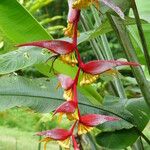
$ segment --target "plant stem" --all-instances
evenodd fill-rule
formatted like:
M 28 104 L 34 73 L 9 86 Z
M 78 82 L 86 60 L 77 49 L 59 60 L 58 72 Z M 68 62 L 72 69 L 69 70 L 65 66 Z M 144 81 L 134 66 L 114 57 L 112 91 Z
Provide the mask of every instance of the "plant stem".
M 136 129 L 139 135 L 150 145 L 150 140 L 141 132 L 143 131 L 140 131 L 136 126 Z
M 92 49 L 93 49 L 95 54 L 97 58 L 98 59 L 102 59 L 105 57 L 101 54 L 103 53 L 100 53 L 99 48 L 95 40 L 96 39 L 92 39 L 91 41 L 90 39 L 90 43 L 92 47 Z M 86 20 L 84 16 L 84 15 L 81 14 L 81 22 L 84 30 L 86 31 L 90 30 L 89 26 L 88 25 L 85 21 Z
M 132 44 L 130 37 L 128 33 L 128 31 L 122 20 L 120 18 L 113 16 L 112 17 L 109 13 L 108 16 L 108 17 L 113 29 L 114 29 L 115 32 L 117 36 L 119 41 L 122 46 L 128 60 L 129 61 L 134 62 L 138 62 L 138 61 L 135 50 Z M 141 90 L 145 100 L 149 107 L 150 107 L 150 85 L 149 87 L 148 82 L 141 67 L 141 66 L 137 67 L 131 67 L 138 84 Z
M 150 75 L 150 56 L 148 50 L 148 48 L 144 34 L 144 33 L 141 22 L 138 11 L 135 0 L 131 0 L 131 7 L 132 7 L 135 18 L 136 23 L 140 37 L 144 53 L 144 54 L 146 61 L 149 73 Z
M 141 137 L 139 138 L 138 138 L 131 148 L 133 149 L 131 150 L 144 150 L 144 149 Z

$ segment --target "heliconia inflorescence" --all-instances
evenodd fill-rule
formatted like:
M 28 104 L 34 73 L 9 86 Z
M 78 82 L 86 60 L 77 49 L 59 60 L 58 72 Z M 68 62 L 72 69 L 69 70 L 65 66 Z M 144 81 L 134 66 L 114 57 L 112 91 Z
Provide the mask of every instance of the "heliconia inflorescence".
M 78 103 L 77 87 L 80 73 L 82 72 L 82 77 L 80 83 L 81 86 L 86 84 L 90 84 L 97 80 L 100 74 L 107 72 L 110 73 L 114 72 L 114 67 L 126 65 L 133 66 L 138 66 L 139 64 L 132 62 L 119 61 L 111 60 L 96 60 L 85 63 L 82 60 L 79 53 L 77 45 L 77 39 L 79 35 L 78 27 L 78 23 L 80 19 L 80 13 L 81 9 L 86 8 L 92 4 L 94 4 L 98 10 L 99 8 L 99 0 L 68 0 L 69 11 L 68 14 L 68 25 L 64 30 L 64 34 L 69 37 L 72 38 L 72 42 L 58 40 L 40 41 L 22 44 L 17 46 L 35 46 L 45 48 L 56 55 L 58 55 L 58 58 L 64 62 L 72 66 L 77 66 L 78 70 L 74 79 L 66 75 L 60 74 L 56 74 L 59 82 L 59 86 L 61 86 L 64 90 L 64 94 L 63 96 L 66 101 L 59 106 L 54 112 L 53 116 L 58 115 L 61 121 L 62 115 L 66 115 L 69 120 L 74 122 L 71 128 L 67 130 L 65 129 L 55 129 L 46 131 L 38 132 L 37 135 L 40 136 L 44 136 L 44 139 L 40 142 L 45 142 L 44 149 L 46 150 L 46 144 L 51 141 L 57 141 L 63 148 L 70 149 L 71 142 L 75 150 L 79 150 L 78 144 L 76 140 L 76 134 L 81 135 L 91 131 L 94 127 L 105 122 L 114 121 L 120 120 L 116 117 L 97 114 L 91 114 L 81 115 L 80 110 Z M 122 18 L 124 18 L 124 15 L 120 8 L 116 6 L 109 0 L 101 0 L 103 3 L 111 8 Z

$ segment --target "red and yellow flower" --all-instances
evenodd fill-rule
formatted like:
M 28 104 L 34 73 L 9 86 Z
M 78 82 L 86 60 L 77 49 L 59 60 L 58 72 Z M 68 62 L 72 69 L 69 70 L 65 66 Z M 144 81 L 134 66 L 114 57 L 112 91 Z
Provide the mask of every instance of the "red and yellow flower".
M 91 131 L 94 127 L 98 125 L 109 121 L 109 122 L 112 121 L 116 121 L 120 119 L 118 118 L 109 116 L 97 114 L 85 114 L 87 115 L 80 116 L 78 126 L 78 133 L 79 135 L 83 134 L 87 134 L 86 133 Z
M 99 75 L 105 72 L 107 72 L 112 73 L 109 71 L 112 71 L 114 67 L 127 65 L 130 66 L 139 66 L 139 64 L 134 62 L 117 61 L 113 60 L 94 60 L 96 61 L 91 61 L 85 64 L 83 63 L 80 64 L 80 68 L 81 68 L 83 72 L 83 76 L 81 81 L 80 84 L 81 85 L 89 84 L 92 83 L 97 80 L 98 77 L 99 79 Z
M 65 102 L 58 107 L 55 111 L 53 115 L 60 113 L 59 114 L 59 120 L 60 122 L 62 118 L 62 114 L 63 116 L 65 114 L 69 120 L 78 120 L 79 119 L 78 114 L 78 106 L 77 102 L 76 102 L 72 100 L 70 101 Z
M 40 41 L 28 43 L 24 43 L 24 44 L 17 45 L 18 47 L 27 46 L 34 46 L 48 49 L 51 52 L 55 54 L 64 62 L 68 64 L 73 66 L 78 63 L 78 62 L 75 56 L 75 51 L 76 45 L 72 43 L 64 41 L 58 40 L 50 40 L 48 41 Z
M 44 150 L 46 150 L 47 143 L 51 141 L 55 141 L 58 142 L 59 145 L 67 149 L 71 148 L 70 147 L 71 139 L 72 137 L 74 141 L 73 142 L 74 149 L 77 150 L 77 149 L 79 150 L 78 148 L 78 144 L 77 146 L 76 141 L 73 134 L 74 129 L 76 125 L 76 121 L 71 128 L 70 129 L 70 130 L 61 129 L 57 129 L 49 130 L 41 132 L 39 132 L 35 135 L 41 136 L 45 136 L 45 138 L 41 140 L 41 142 L 45 142 L 44 146 Z
M 73 88 L 74 80 L 72 79 L 68 76 L 61 74 L 60 74 L 57 76 L 59 81 L 60 86 L 64 89 L 64 92 L 63 97 L 67 100 L 72 100 L 73 98 Z
M 77 23 L 78 23 L 80 15 L 80 10 L 79 9 L 75 9 L 72 7 L 74 0 L 68 0 L 69 11 L 68 14 L 68 23 L 67 28 L 64 29 L 64 34 L 69 37 L 72 38 L 74 37 L 74 33 L 76 29 L 77 30 Z M 78 33 L 77 33 L 79 37 L 79 33 L 78 31 L 77 31 Z

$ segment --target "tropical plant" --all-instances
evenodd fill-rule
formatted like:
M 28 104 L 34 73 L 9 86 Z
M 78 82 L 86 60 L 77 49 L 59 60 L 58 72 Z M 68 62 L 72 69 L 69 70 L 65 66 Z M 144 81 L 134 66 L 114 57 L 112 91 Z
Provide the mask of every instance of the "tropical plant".
M 36 135 L 47 136 L 43 139 L 46 143 L 52 140 L 56 140 L 62 146 L 66 148 L 70 147 L 70 138 L 72 138 L 74 149 L 84 149 L 82 135 L 92 130 L 96 126 L 94 130 L 85 136 L 86 140 L 90 140 L 90 149 L 100 149 L 99 146 L 114 149 L 120 149 L 125 148 L 141 141 L 141 136 L 150 145 L 149 139 L 142 133 L 149 120 L 150 108 L 149 76 L 150 68 L 149 69 L 150 58 L 148 50 L 149 46 L 147 43 L 149 29 L 149 18 L 145 15 L 145 11 L 138 9 L 134 0 L 123 1 L 123 0 L 118 1 L 98 0 L 91 1 L 79 0 L 68 0 L 69 7 L 68 20 L 68 25 L 64 32 L 67 38 L 56 40 L 52 40 L 52 36 L 47 33 L 43 28 L 16 0 L 12 1 L 5 0 L 0 2 L 0 31 L 4 43 L 2 47 L 5 51 L 0 56 L 0 72 L 1 76 L 0 81 L 0 111 L 17 106 L 26 106 L 40 112 L 47 112 L 54 111 L 54 116 L 58 114 L 61 121 L 62 114 L 66 114 L 66 118 L 70 120 L 72 125 L 69 129 L 55 129 L 39 132 Z M 119 60 L 114 60 L 114 54 L 110 47 L 106 33 L 114 31 L 122 48 L 123 57 L 129 61 Z M 88 40 L 97 59 L 86 63 L 83 62 L 78 47 L 79 44 Z M 40 72 L 46 78 L 24 77 L 22 74 L 22 70 L 33 65 L 36 70 Z M 127 86 L 136 87 L 131 97 L 127 95 Z M 59 89 L 57 92 L 54 88 L 58 79 L 63 90 Z M 78 24 L 80 20 L 84 32 L 79 33 Z M 149 4 L 149 2 L 138 0 L 139 5 Z M 9 52 L 8 51 L 14 48 L 14 45 L 21 47 L 16 50 Z M 73 131 L 78 125 L 78 133 Z M 142 21 L 139 16 L 139 12 L 142 14 Z M 95 85 L 91 84 L 97 80 Z M 64 102 L 64 98 L 69 101 Z M 130 65 L 131 69 L 126 66 Z M 134 19 L 130 17 L 134 15 Z M 120 73 L 116 70 L 119 69 Z M 138 96 L 136 93 L 138 90 Z

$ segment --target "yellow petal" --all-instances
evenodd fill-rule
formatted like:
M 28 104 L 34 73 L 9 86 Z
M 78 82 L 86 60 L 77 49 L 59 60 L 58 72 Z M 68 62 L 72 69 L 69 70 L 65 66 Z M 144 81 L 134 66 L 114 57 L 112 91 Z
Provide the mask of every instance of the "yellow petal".
M 68 113 L 66 114 L 68 119 L 71 121 L 75 120 L 79 120 L 78 111 L 78 109 L 75 109 L 77 110 L 73 113 Z
M 62 120 L 62 117 L 64 113 L 59 113 L 58 118 L 58 123 L 60 124 Z
M 48 142 L 54 140 L 49 137 L 47 137 L 43 139 L 38 142 Z
M 92 0 L 76 0 L 73 4 L 73 8 L 77 8 L 80 9 L 88 7 L 90 4 L 91 6 Z
M 64 148 L 68 148 L 69 150 L 70 144 L 70 138 L 65 139 L 67 140 L 59 141 L 61 140 L 57 141 L 59 145 L 63 147 Z
M 80 123 L 78 125 L 78 133 L 79 135 L 83 134 L 87 134 L 86 133 L 91 131 L 93 128 L 93 127 L 86 126 Z
M 98 9 L 99 9 L 99 1 L 97 0 L 76 0 L 73 4 L 73 8 L 81 9 L 86 8 L 92 4 Z
M 52 139 L 48 137 L 47 137 L 43 139 L 39 142 L 45 142 L 44 145 L 44 150 L 46 150 L 47 143 L 53 140 L 54 139 Z
M 99 75 L 95 75 L 84 73 L 83 72 L 82 80 L 80 82 L 81 87 L 83 85 L 90 84 L 96 81 L 99 77 Z
M 72 100 L 73 96 L 73 92 L 72 89 L 68 89 L 70 90 L 65 90 L 63 95 L 64 99 L 68 100 Z
M 69 37 L 72 38 L 74 34 L 74 24 L 69 22 L 68 23 L 68 24 L 66 28 L 64 28 L 64 35 Z M 77 36 L 81 35 L 80 34 L 78 30 Z
M 118 71 L 114 69 L 111 69 L 105 72 L 104 73 L 104 74 L 109 75 L 116 76 L 118 73 Z
M 78 62 L 75 56 L 75 55 L 74 51 L 73 53 L 70 53 L 65 55 L 61 55 L 60 58 L 63 62 L 68 64 L 72 66 L 75 66 Z

